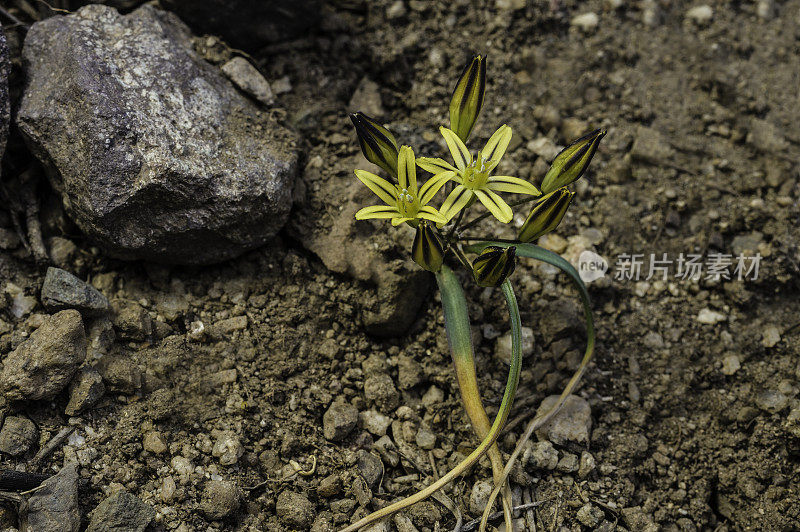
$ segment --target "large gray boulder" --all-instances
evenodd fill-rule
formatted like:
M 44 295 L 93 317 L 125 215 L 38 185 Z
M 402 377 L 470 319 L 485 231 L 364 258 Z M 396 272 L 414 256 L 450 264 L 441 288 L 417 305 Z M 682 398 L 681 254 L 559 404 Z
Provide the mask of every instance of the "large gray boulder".
M 67 212 L 88 236 L 116 257 L 182 264 L 202 264 L 222 261 L 259 246 L 276 234 L 287 220 L 297 168 L 296 137 L 259 110 L 232 86 L 219 70 L 200 59 L 193 50 L 189 29 L 173 15 L 145 5 L 125 17 L 109 6 L 89 5 L 70 15 L 53 17 L 32 25 L 25 40 L 23 58 L 27 71 L 27 84 L 18 115 L 18 123 L 34 152 L 48 168 L 54 187 L 60 192 Z

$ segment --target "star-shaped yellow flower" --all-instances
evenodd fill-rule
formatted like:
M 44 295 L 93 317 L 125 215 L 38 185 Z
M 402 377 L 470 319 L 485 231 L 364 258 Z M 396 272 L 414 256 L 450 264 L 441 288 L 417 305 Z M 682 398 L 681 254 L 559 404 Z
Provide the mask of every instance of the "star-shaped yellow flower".
M 399 184 L 395 185 L 384 179 L 372 173 L 362 170 L 355 170 L 355 176 L 380 198 L 386 204 L 362 208 L 354 215 L 357 220 L 370 219 L 390 219 L 394 226 L 408 221 L 413 227 L 419 219 L 425 219 L 437 223 L 446 223 L 446 218 L 435 208 L 427 205 L 446 182 L 452 177 L 452 173 L 442 173 L 431 178 L 418 188 L 417 184 L 415 155 L 409 146 L 402 146 L 398 153 L 397 171 Z
M 503 223 L 511 222 L 513 214 L 511 208 L 496 192 L 502 192 L 540 195 L 539 190 L 529 182 L 515 177 L 490 175 L 502 158 L 511 140 L 512 132 L 510 126 L 502 125 L 491 137 L 474 160 L 465 144 L 453 131 L 441 126 L 440 131 L 455 162 L 455 166 L 440 158 L 419 158 L 416 163 L 422 168 L 434 174 L 432 180 L 447 177 L 459 183 L 446 199 L 440 209 L 442 216 L 449 220 L 476 198 L 496 217 Z

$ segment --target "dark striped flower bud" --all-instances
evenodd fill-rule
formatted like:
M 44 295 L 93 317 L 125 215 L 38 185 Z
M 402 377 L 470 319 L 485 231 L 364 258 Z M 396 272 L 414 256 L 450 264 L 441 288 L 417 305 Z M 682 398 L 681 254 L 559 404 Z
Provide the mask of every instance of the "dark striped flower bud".
M 485 287 L 496 287 L 502 284 L 513 272 L 515 268 L 515 258 L 516 248 L 512 246 L 505 248 L 497 246 L 487 246 L 473 262 L 473 271 L 474 277 L 478 285 Z
M 390 131 L 373 119 L 361 112 L 349 115 L 355 127 L 361 149 L 367 160 L 387 171 L 392 177 L 397 177 L 397 165 L 399 149 L 396 140 Z
M 518 238 L 521 242 L 530 242 L 552 231 L 559 225 L 565 214 L 575 193 L 569 191 L 566 187 L 562 187 L 542 197 L 533 207 L 525 222 L 520 230 Z
M 477 54 L 464 69 L 451 97 L 450 108 L 450 127 L 464 143 L 468 139 L 483 105 L 486 85 L 486 57 Z
M 412 257 L 415 262 L 424 269 L 435 273 L 441 270 L 444 256 L 444 246 L 440 235 L 436 227 L 424 220 L 420 220 L 412 247 Z
M 570 184 L 580 178 L 587 168 L 596 151 L 601 139 L 605 136 L 606 130 L 598 129 L 573 142 L 557 155 L 544 178 L 540 189 L 543 194 L 547 194 L 559 188 Z

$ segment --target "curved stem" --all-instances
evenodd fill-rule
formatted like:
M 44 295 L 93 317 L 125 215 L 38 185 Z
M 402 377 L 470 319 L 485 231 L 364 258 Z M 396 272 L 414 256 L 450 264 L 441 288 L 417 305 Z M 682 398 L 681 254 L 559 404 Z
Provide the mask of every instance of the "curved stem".
M 516 336 L 516 343 L 512 332 L 512 358 L 507 383 L 499 410 L 487 436 L 471 454 L 454 468 L 431 485 L 415 494 L 375 512 L 345 528 L 340 532 L 354 532 L 381 519 L 391 516 L 395 513 L 427 498 L 450 482 L 480 459 L 495 442 L 509 415 L 518 384 L 521 367 L 520 336 Z M 503 284 L 502 288 L 512 315 L 512 327 L 515 320 L 519 327 L 519 315 L 516 299 L 510 283 L 506 280 Z
M 461 285 L 453 271 L 445 266 L 436 276 L 437 282 L 440 290 L 445 321 L 445 326 L 463 405 L 478 437 L 482 439 L 489 434 L 491 423 L 486 413 L 478 387 L 467 304 Z M 487 452 L 492 465 L 493 479 L 499 481 L 505 464 L 496 442 Z M 506 481 L 502 495 L 502 506 L 507 529 L 511 531 L 512 521 L 510 487 Z
M 522 451 L 524 445 L 531 437 L 535 430 L 539 428 L 552 418 L 562 407 L 566 399 L 575 389 L 593 356 L 595 341 L 595 331 L 588 292 L 578 273 L 570 263 L 560 256 L 548 250 L 532 244 L 516 244 L 516 255 L 536 259 L 550 264 L 565 272 L 578 290 L 583 306 L 587 337 L 587 344 L 584 356 L 579 367 L 565 387 L 555 405 L 547 412 L 530 421 L 522 437 L 519 441 L 503 472 L 503 481 L 507 478 L 512 468 Z M 502 484 L 496 484 L 481 520 L 480 531 L 485 531 L 487 525 L 491 507 L 502 488 Z M 491 241 L 467 247 L 467 251 L 477 253 L 487 246 L 492 245 L 507 246 L 503 243 Z

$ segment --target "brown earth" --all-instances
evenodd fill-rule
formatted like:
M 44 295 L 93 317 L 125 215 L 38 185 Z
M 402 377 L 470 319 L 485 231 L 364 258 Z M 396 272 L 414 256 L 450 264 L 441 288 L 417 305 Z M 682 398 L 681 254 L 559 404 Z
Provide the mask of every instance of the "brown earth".
M 800 350 L 798 336 L 800 253 L 800 98 L 800 2 L 712 2 L 712 19 L 703 25 L 686 18 L 694 3 L 619 1 L 376 2 L 342 1 L 327 4 L 321 28 L 312 35 L 268 48 L 254 57 L 269 81 L 288 76 L 292 89 L 278 96 L 276 113 L 305 136 L 306 166 L 290 227 L 269 246 L 214 268 L 177 268 L 109 260 L 71 228 L 54 201 L 45 201 L 45 236 L 67 239 L 53 241 L 61 266 L 98 287 L 118 308 L 139 304 L 151 326 L 121 327 L 103 358 L 117 363 L 115 387 L 90 411 L 73 419 L 63 415 L 67 394 L 43 403 L 6 405 L 6 412 L 33 418 L 43 443 L 68 423 L 78 434 L 50 458 L 44 470 L 54 472 L 66 457 L 79 460 L 85 514 L 110 492 L 124 488 L 156 508 L 155 530 L 278 530 L 339 528 L 353 519 L 425 484 L 477 444 L 459 401 L 437 296 L 426 277 L 405 284 L 407 237 L 385 223 L 351 222 L 352 212 L 370 197 L 351 175 L 354 167 L 364 165 L 347 116 L 351 104 L 371 105 L 402 141 L 431 156 L 443 152 L 437 129 L 445 120 L 452 83 L 471 53 L 489 53 L 489 81 L 485 109 L 473 139 L 477 145 L 503 122 L 516 133 L 503 169 L 538 183 L 547 168 L 545 139 L 560 146 L 595 126 L 609 130 L 564 222 L 546 244 L 570 257 L 592 248 L 614 265 L 619 254 L 762 254 L 758 280 L 685 280 L 671 277 L 667 282 L 606 278 L 589 285 L 598 327 L 597 355 L 578 393 L 591 404 L 593 428 L 588 446 L 557 446 L 560 459 L 589 452 L 597 466 L 584 474 L 526 466 L 513 477 L 516 494 L 543 503 L 530 513 L 539 530 L 800 530 Z M 563 388 L 585 342 L 574 326 L 577 299 L 564 278 L 534 264 L 520 263 L 514 276 L 525 325 L 534 329 L 534 353 L 525 359 L 515 416 L 532 414 L 541 399 Z M 481 383 L 488 403 L 497 405 L 508 368 L 494 356 L 496 332 L 510 327 L 499 294 L 467 283 Z M 323 435 L 323 414 L 339 400 L 362 412 L 377 410 L 394 422 L 387 432 L 404 456 L 384 452 L 378 464 L 368 456 L 382 431 L 358 427 L 338 442 Z M 37 298 L 43 277 L 20 246 L 0 251 L 0 278 Z M 10 294 L 0 306 L 0 352 L 4 357 L 41 322 L 41 304 L 19 319 L 10 314 Z M 234 480 L 243 494 L 241 507 L 232 516 L 215 521 L 202 494 L 210 479 Z M 450 530 L 454 514 L 437 503 L 423 503 L 406 513 L 419 530 Z M 487 460 L 445 490 L 469 520 L 472 485 L 491 476 Z M 4 174 L 27 155 L 20 141 L 12 138 Z M 589 11 L 599 15 L 599 26 L 584 32 L 569 21 Z M 431 452 L 417 445 L 420 427 L 437 436 Z M 405 333 L 383 329 L 405 314 L 413 323 Z M 481 233 L 512 237 L 511 230 L 487 221 Z M 523 424 L 502 437 L 501 448 L 510 453 Z M 8 31 L 13 56 L 18 59 L 20 28 Z M 3 456 L 2 467 L 17 467 L 31 458 Z M 161 449 L 143 441 L 153 430 L 167 446 Z M 370 488 L 363 482 L 381 462 L 384 469 Z M 9 216 L 0 208 L 0 225 L 11 231 Z M 212 45 L 207 56 L 230 53 Z M 190 334 L 199 320 L 205 334 Z

